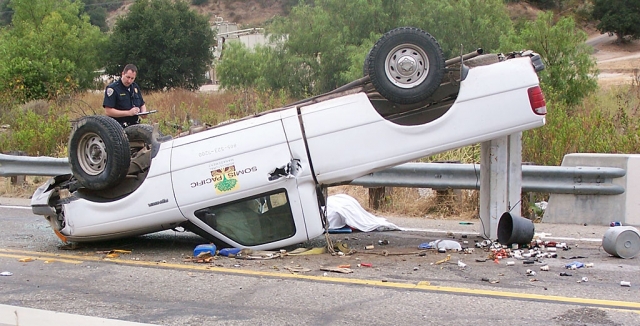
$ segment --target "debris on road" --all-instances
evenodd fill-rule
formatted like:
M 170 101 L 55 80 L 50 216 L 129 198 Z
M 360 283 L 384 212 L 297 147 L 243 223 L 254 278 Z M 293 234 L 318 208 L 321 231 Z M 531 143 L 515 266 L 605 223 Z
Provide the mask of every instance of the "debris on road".
M 29 257 L 25 257 L 27 258 L 22 258 L 17 261 L 21 262 L 31 262 L 35 260 L 36 259 Z
M 626 287 L 630 287 L 631 285 L 631 283 L 627 281 L 621 281 L 620 284 L 621 286 Z
M 437 265 L 447 262 L 451 259 L 451 255 L 447 255 L 446 258 L 443 259 L 436 262 L 435 261 L 435 265 Z
M 584 264 L 580 262 L 576 261 L 573 262 L 565 265 L 565 268 L 573 270 L 584 267 Z
M 317 247 L 313 248 L 298 248 L 292 251 L 287 253 L 286 255 L 296 256 L 297 255 L 308 255 L 323 254 L 327 252 L 327 248 L 325 247 Z
M 283 268 L 293 273 L 299 273 L 308 272 L 312 270 L 308 268 L 298 267 L 297 266 L 295 267 L 287 266 Z
M 248 249 L 246 248 L 239 251 L 236 255 L 236 259 L 257 260 L 263 260 L 277 258 L 282 256 L 279 252 L 269 251 L 263 251 Z
M 0 276 L 12 276 L 13 274 L 13 273 L 8 271 L 4 271 L 0 273 Z
M 319 269 L 323 271 L 324 271 L 340 273 L 346 274 L 351 273 L 353 273 L 353 270 L 350 268 L 331 267 L 323 267 Z
M 197 255 L 199 256 L 186 258 L 184 260 L 185 262 L 202 263 L 210 263 L 217 259 L 209 252 L 203 252 L 199 254 Z
M 218 251 L 218 255 L 222 256 L 231 257 L 235 257 L 241 250 L 241 248 L 223 248 Z
M 453 240 L 439 239 L 429 243 L 429 247 L 438 249 L 438 251 L 447 250 L 457 251 L 461 251 L 463 249 L 462 248 L 459 242 Z

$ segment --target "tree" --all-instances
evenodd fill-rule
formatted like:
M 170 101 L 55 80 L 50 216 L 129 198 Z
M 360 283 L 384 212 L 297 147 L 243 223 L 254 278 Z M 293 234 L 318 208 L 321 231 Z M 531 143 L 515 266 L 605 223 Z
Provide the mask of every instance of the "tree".
M 159 0 L 140 0 L 131 5 L 128 15 L 118 18 L 105 51 L 110 54 L 106 60 L 106 72 L 111 75 L 119 75 L 126 63 L 135 63 L 138 67 L 139 84 L 143 89 L 158 90 L 176 88 L 197 89 L 205 83 L 205 73 L 213 60 L 213 54 L 211 50 L 214 40 L 214 33 L 211 29 L 207 17 L 201 15 L 190 9 L 187 3 L 183 1 Z
M 592 16 L 595 19 L 600 21 L 596 28 L 602 33 L 607 33 L 616 34 L 618 42 L 625 42 L 625 37 L 640 38 L 640 0 L 594 0 Z
M 0 32 L 0 96 L 4 99 L 19 103 L 35 99 L 49 99 L 64 95 L 79 89 L 87 89 L 93 85 L 100 63 L 98 50 L 105 38 L 98 28 L 90 24 L 88 16 L 81 14 L 81 3 L 75 3 L 68 0 L 43 0 L 34 2 L 29 0 L 12 0 L 9 5 L 13 10 L 12 26 L 7 27 Z
M 500 41 L 502 51 L 508 51 L 530 49 L 540 54 L 546 67 L 540 74 L 541 83 L 546 95 L 555 100 L 560 101 L 570 106 L 580 103 L 584 97 L 597 89 L 597 69 L 595 60 L 591 55 L 591 49 L 585 42 L 588 35 L 576 28 L 574 20 L 568 16 L 554 23 L 554 15 L 551 11 L 539 15 L 536 21 L 525 23 L 522 29 L 501 37 Z
M 421 28 L 434 36 L 439 42 L 447 59 L 458 56 L 463 52 L 467 53 L 481 47 L 488 52 L 497 50 L 500 44 L 499 38 L 503 34 L 511 32 L 513 27 L 503 0 L 487 0 L 483 1 L 465 0 L 409 0 L 407 7 L 414 8 L 399 21 L 401 25 L 413 26 Z
M 264 57 L 264 61 L 270 60 L 267 66 L 285 68 L 281 65 L 294 64 L 292 76 L 296 76 L 287 84 L 280 81 L 283 77 L 282 70 L 270 69 L 263 71 L 267 84 L 281 85 L 293 95 L 314 95 L 329 91 L 362 76 L 363 61 L 373 44 L 384 33 L 398 26 L 414 26 L 424 29 L 436 37 L 443 47 L 444 53 L 450 57 L 459 55 L 461 43 L 468 52 L 476 48 L 495 49 L 499 46 L 499 35 L 511 30 L 512 26 L 502 0 L 472 1 L 468 0 L 351 0 L 314 0 L 311 4 L 303 2 L 292 8 L 290 16 L 277 20 L 269 27 L 269 31 L 284 41 L 277 50 L 279 55 Z M 306 83 L 301 86 L 298 82 Z

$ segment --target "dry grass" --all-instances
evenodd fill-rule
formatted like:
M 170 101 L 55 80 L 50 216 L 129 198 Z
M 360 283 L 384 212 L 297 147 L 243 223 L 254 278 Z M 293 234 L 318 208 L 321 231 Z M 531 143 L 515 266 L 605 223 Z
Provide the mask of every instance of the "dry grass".
M 49 177 L 28 176 L 23 179 L 19 177 L 14 179 L 13 183 L 11 177 L 0 177 L 0 197 L 23 198 L 31 198 L 36 188 L 45 182 Z
M 411 217 L 425 217 L 441 219 L 474 219 L 478 217 L 479 197 L 479 192 L 470 190 L 452 190 L 436 191 L 431 189 L 415 188 L 386 188 L 382 206 L 377 210 L 371 209 L 369 203 L 369 193 L 368 189 L 360 186 L 338 186 L 329 188 L 329 195 L 340 194 L 346 194 L 357 199 L 361 206 L 371 213 L 378 216 L 389 215 Z

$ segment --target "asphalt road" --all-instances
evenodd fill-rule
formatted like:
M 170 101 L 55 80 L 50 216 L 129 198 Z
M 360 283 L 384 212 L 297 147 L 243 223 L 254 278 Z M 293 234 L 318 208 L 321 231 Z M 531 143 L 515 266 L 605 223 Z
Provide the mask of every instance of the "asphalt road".
M 159 325 L 272 325 L 397 324 L 454 325 L 468 324 L 485 325 L 640 325 L 640 260 L 609 257 L 595 240 L 602 235 L 603 227 L 567 227 L 565 233 L 560 226 L 537 224 L 537 229 L 551 230 L 570 245 L 571 250 L 558 252 L 559 258 L 545 260 L 551 271 L 540 271 L 541 263 L 526 265 L 514 259 L 514 266 L 507 266 L 506 260 L 481 262 L 475 260 L 487 257 L 487 252 L 477 249 L 471 254 L 450 253 L 450 261 L 438 264 L 447 254 L 417 250 L 417 244 L 453 235 L 455 241 L 476 241 L 474 225 L 461 225 L 454 221 L 431 221 L 424 219 L 390 219 L 396 224 L 423 230 L 331 235 L 332 240 L 347 243 L 357 253 L 342 257 L 328 254 L 284 257 L 265 260 L 243 260 L 221 257 L 210 263 L 185 262 L 202 238 L 186 233 L 166 232 L 123 240 L 64 247 L 42 218 L 31 214 L 29 209 L 0 207 L 0 224 L 4 233 L 0 240 L 0 271 L 8 271 L 14 275 L 0 277 L 0 304 Z M 593 268 L 566 270 L 563 265 L 576 260 L 594 264 Z M 353 273 L 345 274 L 323 271 L 320 267 L 334 267 L 350 264 Z M 117 257 L 107 258 L 107 252 L 115 249 L 128 250 Z M 308 268 L 307 272 L 292 273 L 286 268 Z M 325 239 L 319 238 L 304 245 L 322 245 Z M 631 281 L 631 287 L 620 287 L 620 281 Z M 536 276 L 526 276 L 526 268 L 537 272 Z M 366 244 L 374 244 L 374 250 L 363 250 Z M 378 240 L 390 241 L 386 246 L 378 246 Z M 357 267 L 358 263 L 370 263 L 373 267 Z M 457 265 L 459 260 L 467 264 L 463 269 Z M 573 276 L 560 276 L 560 272 L 570 272 Z M 577 283 L 585 276 L 589 281 Z M 19 262 L 27 257 L 33 261 Z

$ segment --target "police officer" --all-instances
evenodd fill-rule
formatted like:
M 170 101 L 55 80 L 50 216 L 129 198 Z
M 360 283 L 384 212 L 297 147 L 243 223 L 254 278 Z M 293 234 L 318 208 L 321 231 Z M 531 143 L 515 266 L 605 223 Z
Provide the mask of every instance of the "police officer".
M 115 119 L 124 129 L 128 126 L 138 124 L 140 116 L 137 114 L 147 112 L 146 106 L 141 93 L 139 86 L 134 82 L 137 74 L 137 67 L 132 64 L 127 64 L 124 68 L 120 79 L 108 85 L 105 90 L 103 105 L 105 109 L 105 114 Z

